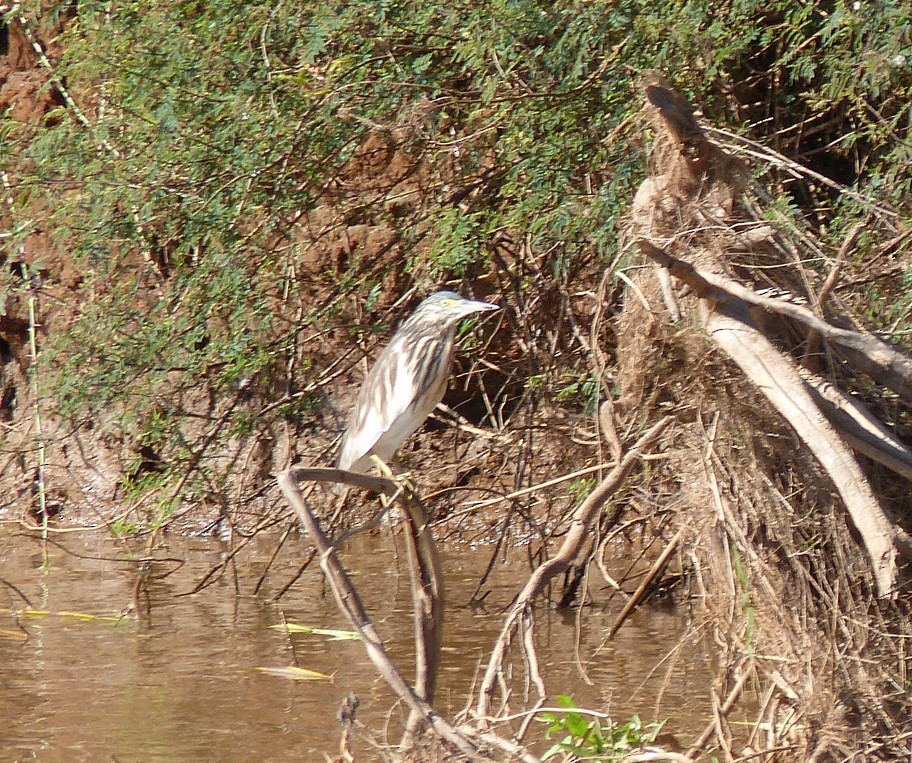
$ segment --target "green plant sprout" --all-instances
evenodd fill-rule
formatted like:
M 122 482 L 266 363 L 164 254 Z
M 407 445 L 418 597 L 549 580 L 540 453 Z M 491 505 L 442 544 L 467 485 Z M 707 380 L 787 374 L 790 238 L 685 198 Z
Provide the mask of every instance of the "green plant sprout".
M 557 713 L 548 711 L 539 713 L 536 720 L 547 724 L 546 739 L 561 737 L 542 755 L 542 760 L 550 760 L 562 755 L 562 760 L 585 760 L 597 763 L 610 763 L 631 752 L 646 746 L 655 741 L 664 723 L 643 723 L 637 714 L 624 724 L 602 723 L 600 715 L 579 710 L 571 696 L 558 694 L 556 701 L 567 712 Z

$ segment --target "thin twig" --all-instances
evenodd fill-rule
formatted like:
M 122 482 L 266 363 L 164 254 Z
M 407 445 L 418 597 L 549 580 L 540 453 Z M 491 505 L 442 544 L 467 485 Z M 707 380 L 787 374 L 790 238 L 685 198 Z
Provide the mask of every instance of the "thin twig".
M 588 535 L 590 527 L 607 500 L 616 492 L 642 454 L 652 446 L 671 421 L 671 417 L 665 417 L 648 430 L 626 454 L 620 462 L 579 506 L 572 516 L 569 529 L 562 545 L 555 556 L 538 567 L 530 577 L 507 616 L 499 637 L 491 653 L 479 693 L 475 714 L 482 718 L 489 716 L 494 689 L 513 634 L 533 601 L 554 577 L 568 569 L 577 557 Z

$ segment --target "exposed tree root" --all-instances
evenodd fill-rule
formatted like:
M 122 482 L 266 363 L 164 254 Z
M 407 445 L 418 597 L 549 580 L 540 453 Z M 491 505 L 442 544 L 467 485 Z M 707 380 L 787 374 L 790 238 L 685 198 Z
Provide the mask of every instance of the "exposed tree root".
M 675 457 L 664 474 L 678 481 L 692 510 L 680 514 L 711 623 L 723 648 L 716 718 L 692 745 L 691 757 L 715 747 L 724 759 L 836 761 L 867 743 L 864 760 L 895 760 L 910 729 L 910 700 L 893 678 L 907 669 L 908 583 L 902 563 L 912 559 L 912 539 L 885 504 L 882 474 L 858 459 L 860 453 L 906 480 L 912 478 L 912 450 L 859 397 L 839 388 L 844 379 L 862 379 L 854 387 L 879 385 L 901 404 L 912 404 L 912 360 L 847 317 L 826 315 L 826 303 L 859 230 L 848 235 L 826 279 L 780 258 L 781 251 L 800 252 L 802 244 L 760 217 L 746 167 L 697 124 L 691 106 L 653 75 L 644 90 L 656 137 L 651 174 L 638 191 L 631 214 L 630 234 L 655 267 L 639 271 L 618 321 L 621 397 L 613 403 L 620 416 L 654 407 L 656 399 L 673 397 L 683 426 L 676 427 Z M 725 717 L 740 698 L 749 680 L 762 694 L 756 728 L 747 736 L 732 733 Z M 778 296 L 768 296 L 751 279 L 750 259 L 764 264 L 762 287 L 769 287 L 773 272 L 782 279 Z M 669 359 L 683 355 L 689 360 L 675 367 Z
M 480 689 L 476 713 L 481 718 L 488 718 L 491 713 L 492 698 L 496 685 L 503 684 L 502 672 L 504 659 L 510 643 L 517 631 L 527 631 L 532 625 L 532 604 L 550 582 L 577 561 L 598 514 L 610 496 L 616 492 L 640 457 L 652 446 L 671 420 L 664 418 L 650 428 L 624 456 L 617 465 L 602 482 L 575 511 L 570 522 L 570 528 L 558 552 L 535 570 L 514 603 L 506 619 L 500 636 L 492 651 Z M 503 705 L 508 700 L 504 696 Z

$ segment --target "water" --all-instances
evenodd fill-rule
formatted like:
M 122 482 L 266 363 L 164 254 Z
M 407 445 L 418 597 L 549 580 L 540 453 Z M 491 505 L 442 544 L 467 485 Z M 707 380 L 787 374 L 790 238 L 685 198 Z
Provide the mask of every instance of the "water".
M 127 559 L 142 549 L 88 533 L 55 536 L 45 571 L 40 541 L 25 535 L 5 532 L 0 543 L 0 761 L 109 761 L 130 762 L 229 761 L 319 761 L 338 752 L 337 706 L 350 691 L 362 700 L 357 716 L 380 736 L 398 740 L 400 712 L 357 642 L 284 632 L 270 627 L 288 621 L 316 627 L 347 629 L 315 564 L 277 604 L 272 598 L 298 568 L 308 547 L 301 537 L 287 541 L 258 595 L 252 593 L 276 546 L 276 536 L 258 538 L 237 559 L 236 575 L 229 573 L 196 595 L 186 596 L 226 551 L 225 545 L 210 539 L 167 538 L 154 556 L 184 561 L 157 565 L 146 596 L 132 609 L 138 568 Z M 692 632 L 687 612 L 648 607 L 636 613 L 608 646 L 601 643 L 621 604 L 608 610 L 587 608 L 576 623 L 576 614 L 541 611 L 536 627 L 541 667 L 550 693 L 570 693 L 580 705 L 608 712 L 622 722 L 636 712 L 645 720 L 669 718 L 665 728 L 685 740 L 700 730 L 709 716 L 708 689 L 712 658 L 694 638 L 679 649 L 682 636 Z M 447 716 L 464 708 L 480 667 L 501 626 L 502 612 L 529 574 L 522 550 L 512 551 L 508 563 L 495 565 L 484 607 L 468 605 L 493 549 L 450 546 L 442 552 L 449 604 L 437 707 Z M 410 675 L 412 624 L 405 557 L 388 527 L 378 536 L 358 535 L 342 555 L 395 660 Z M 333 676 L 331 681 L 293 681 L 257 669 L 295 665 Z M 46 615 L 24 615 L 25 603 L 13 586 Z

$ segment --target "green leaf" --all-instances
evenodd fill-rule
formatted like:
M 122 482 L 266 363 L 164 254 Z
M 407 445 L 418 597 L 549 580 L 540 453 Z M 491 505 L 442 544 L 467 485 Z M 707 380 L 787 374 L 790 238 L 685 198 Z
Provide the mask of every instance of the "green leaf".
M 290 633 L 303 633 L 313 635 L 325 636 L 334 641 L 349 640 L 359 640 L 360 636 L 356 632 L 330 629 L 324 629 L 301 625 L 289 622 L 288 623 L 272 625 L 270 628 L 284 631 Z

